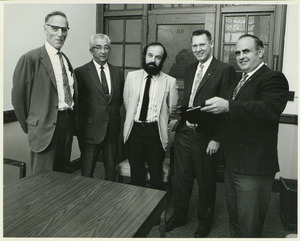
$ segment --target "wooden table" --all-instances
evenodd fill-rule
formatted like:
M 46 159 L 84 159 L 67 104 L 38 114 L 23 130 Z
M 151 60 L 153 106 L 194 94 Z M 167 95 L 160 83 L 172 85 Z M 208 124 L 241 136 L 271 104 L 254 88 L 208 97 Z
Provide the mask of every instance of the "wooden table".
M 164 213 L 166 202 L 166 192 L 157 190 L 91 178 L 83 177 L 79 175 L 68 174 L 56 172 L 49 172 L 27 177 L 20 180 L 12 185 L 4 187 L 4 215 L 3 219 L 4 225 L 3 237 L 146 237 L 150 230 L 162 215 L 161 227 L 162 231 L 161 236 L 164 236 L 164 227 L 165 217 Z

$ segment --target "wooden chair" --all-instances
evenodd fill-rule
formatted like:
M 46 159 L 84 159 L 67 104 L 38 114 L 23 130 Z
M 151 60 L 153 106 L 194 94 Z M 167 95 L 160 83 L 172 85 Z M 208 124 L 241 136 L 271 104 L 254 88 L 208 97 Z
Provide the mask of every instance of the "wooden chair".
M 163 166 L 163 177 L 164 187 L 166 190 L 169 182 L 170 184 L 170 179 L 172 170 L 171 165 L 172 167 L 172 160 L 171 160 L 173 156 L 172 150 L 172 146 L 174 141 L 175 132 L 172 131 L 172 129 L 177 121 L 178 120 L 172 120 L 169 124 L 169 144 L 167 148 L 166 154 L 166 158 L 164 159 Z M 131 177 L 130 172 L 130 167 L 128 159 L 125 159 L 117 165 L 118 182 L 123 182 L 123 177 Z M 147 172 L 147 181 L 151 180 L 150 179 L 150 175 L 148 171 Z M 145 166 L 147 171 L 148 168 L 147 163 Z
M 130 167 L 128 159 L 126 159 L 117 165 L 118 181 L 119 182 L 123 183 L 123 177 L 131 177 L 130 171 Z M 165 158 L 164 160 L 163 167 L 163 182 L 166 183 L 168 182 L 169 173 L 170 169 L 170 160 L 169 158 Z M 146 163 L 145 168 L 146 166 L 147 176 L 147 181 L 151 180 L 150 179 L 150 175 L 148 171 L 148 167 Z

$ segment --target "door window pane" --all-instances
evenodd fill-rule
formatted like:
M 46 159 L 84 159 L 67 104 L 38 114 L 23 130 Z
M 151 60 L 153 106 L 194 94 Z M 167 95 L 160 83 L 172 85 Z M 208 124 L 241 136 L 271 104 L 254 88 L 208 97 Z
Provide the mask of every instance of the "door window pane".
M 126 37 L 125 41 L 128 42 L 139 42 L 141 41 L 142 25 L 142 20 L 140 19 L 134 19 L 130 20 L 126 20 Z
M 125 48 L 125 66 L 128 67 L 136 67 L 140 66 L 141 59 L 140 55 L 141 51 L 140 50 L 140 45 L 126 45 Z
M 123 58 L 123 45 L 119 44 L 111 44 L 111 49 L 109 58 L 109 62 L 113 65 L 121 67 L 122 66 Z
M 235 45 L 224 45 L 223 57 L 223 61 L 230 64 L 237 70 L 239 70 L 239 68 L 236 62 L 235 51 Z
M 248 25 L 248 33 L 258 36 L 264 42 L 269 42 L 270 23 L 270 16 L 249 16 Z
M 124 37 L 123 20 L 108 20 L 108 28 L 109 36 L 112 42 L 122 42 Z
M 245 33 L 246 29 L 246 19 L 243 15 L 243 17 L 237 16 L 239 17 L 225 17 L 224 42 L 227 43 L 237 42 L 239 36 L 243 35 Z

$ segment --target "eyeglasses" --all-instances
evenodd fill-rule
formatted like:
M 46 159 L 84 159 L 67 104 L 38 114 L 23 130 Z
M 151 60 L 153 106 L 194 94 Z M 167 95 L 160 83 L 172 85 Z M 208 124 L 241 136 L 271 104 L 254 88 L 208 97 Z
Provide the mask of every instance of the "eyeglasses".
M 108 46 L 104 46 L 104 47 L 100 45 L 98 45 L 91 48 L 91 50 L 103 51 L 102 50 L 102 48 L 105 52 L 109 52 L 110 51 L 110 47 Z
M 46 22 L 46 25 L 51 27 L 54 32 L 60 31 L 58 30 L 61 29 L 62 33 L 67 33 L 69 29 L 69 27 L 61 27 L 53 25 L 47 24 Z

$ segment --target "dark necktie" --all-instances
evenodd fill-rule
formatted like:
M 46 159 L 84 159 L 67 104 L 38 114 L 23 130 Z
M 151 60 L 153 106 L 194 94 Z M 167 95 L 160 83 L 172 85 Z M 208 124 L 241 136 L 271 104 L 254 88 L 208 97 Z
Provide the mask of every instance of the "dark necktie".
M 103 65 L 101 65 L 101 80 L 104 91 L 107 96 L 109 95 L 109 90 L 107 81 L 106 76 L 105 74 Z
M 248 74 L 243 73 L 243 77 L 242 78 L 239 82 L 235 88 L 233 92 L 232 99 L 236 99 L 235 98 L 237 94 L 241 88 L 246 82 L 247 80 Z
M 148 109 L 149 101 L 149 92 L 151 81 L 152 76 L 148 74 L 145 86 L 143 99 L 142 104 L 139 120 L 142 121 L 146 121 Z
M 59 52 L 57 53 L 59 57 L 60 63 L 62 70 L 63 87 L 64 93 L 64 100 L 67 105 L 68 103 L 68 106 L 71 106 L 73 101 L 71 92 L 69 84 L 68 77 L 65 66 L 63 60 L 62 54 L 63 53 Z

